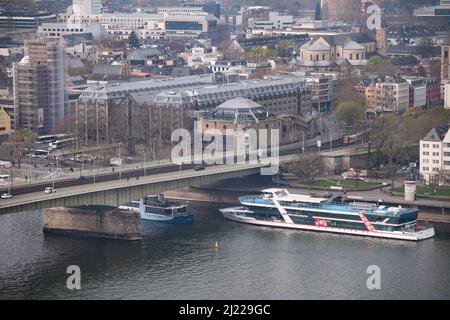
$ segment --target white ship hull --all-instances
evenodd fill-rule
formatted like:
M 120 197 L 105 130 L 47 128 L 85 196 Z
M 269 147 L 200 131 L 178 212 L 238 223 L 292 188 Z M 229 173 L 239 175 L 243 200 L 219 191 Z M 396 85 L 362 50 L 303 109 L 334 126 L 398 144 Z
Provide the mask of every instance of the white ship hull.
M 219 210 L 225 218 L 234 221 L 249 224 L 269 227 L 293 229 L 313 231 L 363 236 L 404 240 L 413 241 L 419 241 L 431 238 L 435 235 L 434 228 L 426 229 L 421 231 L 413 232 L 389 231 L 370 231 L 339 228 L 289 223 L 280 220 L 276 221 L 270 221 L 260 220 L 250 217 L 245 217 L 242 213 L 246 211 L 240 207 L 220 209 Z

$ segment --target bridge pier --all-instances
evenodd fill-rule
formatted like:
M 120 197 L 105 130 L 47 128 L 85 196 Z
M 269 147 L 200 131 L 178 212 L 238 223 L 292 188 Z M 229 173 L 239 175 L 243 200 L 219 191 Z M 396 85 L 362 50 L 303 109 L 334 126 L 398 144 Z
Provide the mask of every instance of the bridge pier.
M 59 207 L 43 209 L 43 232 L 46 234 L 52 234 L 84 237 L 109 238 L 123 240 L 141 240 L 140 223 L 140 217 L 139 213 L 106 206 L 83 206 L 81 207 Z

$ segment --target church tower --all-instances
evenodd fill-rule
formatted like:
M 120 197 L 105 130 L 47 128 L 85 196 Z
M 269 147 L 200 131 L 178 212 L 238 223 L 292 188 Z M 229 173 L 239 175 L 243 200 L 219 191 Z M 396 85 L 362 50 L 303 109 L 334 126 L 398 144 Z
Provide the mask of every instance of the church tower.
M 443 42 L 441 52 L 441 79 L 443 84 L 445 84 L 450 83 L 450 32 L 449 32 L 445 41 Z
M 386 56 L 387 54 L 387 31 L 386 26 L 382 25 L 382 26 L 378 28 L 377 27 L 375 31 L 376 33 L 376 41 L 377 53 L 382 56 Z

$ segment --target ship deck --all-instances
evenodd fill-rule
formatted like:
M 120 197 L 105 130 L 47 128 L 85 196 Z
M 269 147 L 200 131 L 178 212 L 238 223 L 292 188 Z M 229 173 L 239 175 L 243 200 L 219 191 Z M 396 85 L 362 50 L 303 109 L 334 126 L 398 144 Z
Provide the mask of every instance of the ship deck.
M 298 202 L 288 197 L 284 198 L 282 197 L 277 199 L 283 207 L 307 208 L 346 212 L 358 213 L 363 209 L 365 214 L 371 214 L 389 217 L 394 217 L 415 212 L 417 210 L 397 207 L 378 206 L 370 203 L 357 203 L 359 202 L 350 203 L 334 202 L 330 200 L 323 200 L 319 202 Z M 242 204 L 274 205 L 271 199 L 260 196 L 244 196 L 239 198 Z

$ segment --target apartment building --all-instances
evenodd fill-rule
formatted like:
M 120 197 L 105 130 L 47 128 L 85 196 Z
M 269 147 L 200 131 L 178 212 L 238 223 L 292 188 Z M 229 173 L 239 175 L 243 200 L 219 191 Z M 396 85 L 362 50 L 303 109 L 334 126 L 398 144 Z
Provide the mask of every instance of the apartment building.
M 331 105 L 333 100 L 334 92 L 334 79 L 332 75 L 321 74 L 317 74 L 307 71 L 305 72 L 298 72 L 294 73 L 295 76 L 305 81 L 308 89 L 310 90 L 311 104 L 312 108 L 318 112 L 326 112 L 330 111 Z
M 427 105 L 427 85 L 424 80 L 423 78 L 413 77 L 405 77 L 404 79 L 408 82 L 410 90 L 409 95 L 409 107 L 423 107 Z
M 404 111 L 408 108 L 409 104 L 409 86 L 408 82 L 401 78 L 391 77 L 383 81 L 376 84 L 377 98 L 377 107 L 379 111 L 396 112 L 400 113 Z
M 0 142 L 1 142 L 8 139 L 11 132 L 11 118 L 8 112 L 1 107 L 0 108 Z
M 434 128 L 428 132 L 424 138 L 420 142 L 420 166 L 419 171 L 422 181 L 427 184 L 443 184 L 443 176 L 444 172 L 448 172 L 450 169 L 450 142 L 449 125 L 445 125 L 443 126 Z
M 377 106 L 377 89 L 375 85 L 370 85 L 365 88 L 365 100 L 366 108 L 369 110 L 376 110 Z

